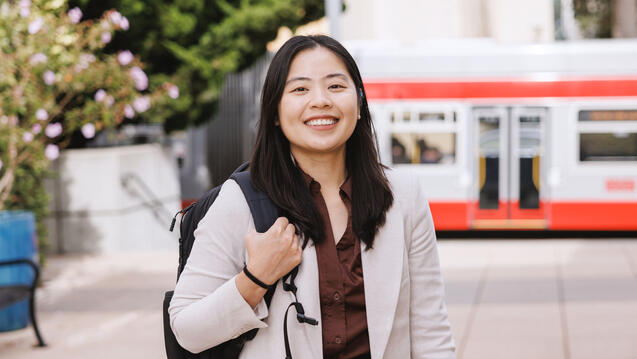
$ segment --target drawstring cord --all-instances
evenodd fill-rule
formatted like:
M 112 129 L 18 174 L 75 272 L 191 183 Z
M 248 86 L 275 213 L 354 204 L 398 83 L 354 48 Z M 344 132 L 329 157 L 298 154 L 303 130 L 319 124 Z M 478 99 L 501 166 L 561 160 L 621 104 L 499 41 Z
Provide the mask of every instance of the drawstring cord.
M 298 265 L 292 271 L 282 278 L 282 286 L 285 291 L 292 292 L 294 296 L 294 300 L 287 308 L 284 317 L 284 338 L 286 355 L 285 359 L 293 359 L 289 343 L 287 325 L 287 317 L 290 308 L 295 307 L 297 314 L 297 319 L 299 323 L 304 323 L 312 325 L 318 325 L 318 321 L 315 319 L 305 315 L 304 309 L 302 305 L 298 300 L 296 292 L 297 292 L 297 288 L 293 281 L 298 273 Z

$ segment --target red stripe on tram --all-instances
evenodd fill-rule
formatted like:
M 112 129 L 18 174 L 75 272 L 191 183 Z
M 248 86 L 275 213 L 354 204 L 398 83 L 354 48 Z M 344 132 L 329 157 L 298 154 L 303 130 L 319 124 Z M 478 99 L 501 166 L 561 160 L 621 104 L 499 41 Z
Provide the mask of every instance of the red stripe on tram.
M 406 82 L 396 81 L 365 81 L 365 90 L 368 99 L 376 100 L 399 99 L 434 99 L 493 98 L 526 98 L 549 97 L 600 97 L 637 96 L 637 77 L 628 79 L 598 79 L 576 80 L 536 81 L 513 80 L 475 81 L 410 81 Z

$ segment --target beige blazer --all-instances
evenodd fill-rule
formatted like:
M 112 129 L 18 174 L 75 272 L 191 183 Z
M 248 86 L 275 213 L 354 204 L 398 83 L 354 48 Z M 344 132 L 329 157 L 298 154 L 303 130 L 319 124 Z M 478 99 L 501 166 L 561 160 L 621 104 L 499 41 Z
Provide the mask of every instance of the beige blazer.
M 387 173 L 394 195 L 394 204 L 386 214 L 386 222 L 375 238 L 373 249 L 361 251 L 365 291 L 366 310 L 372 359 L 438 358 L 455 359 L 455 348 L 446 311 L 434 228 L 429 208 L 416 177 L 390 170 Z M 292 294 L 284 291 L 279 283 L 269 309 L 262 300 L 253 310 L 237 291 L 234 278 L 242 269 L 246 256 L 244 237 L 254 226 L 250 211 L 239 186 L 230 179 L 223 186 L 218 197 L 195 231 L 196 240 L 186 266 L 176 287 L 169 311 L 172 327 L 180 344 L 192 352 L 199 352 L 235 337 L 250 329 L 260 328 L 256 337 L 245 345 L 239 358 L 284 358 L 283 319 L 286 308 L 292 301 Z M 321 320 L 316 249 L 309 244 L 305 249 L 297 278 L 298 295 L 307 315 Z M 292 353 L 295 359 L 322 359 L 322 327 L 298 323 L 293 308 L 288 318 L 288 331 Z

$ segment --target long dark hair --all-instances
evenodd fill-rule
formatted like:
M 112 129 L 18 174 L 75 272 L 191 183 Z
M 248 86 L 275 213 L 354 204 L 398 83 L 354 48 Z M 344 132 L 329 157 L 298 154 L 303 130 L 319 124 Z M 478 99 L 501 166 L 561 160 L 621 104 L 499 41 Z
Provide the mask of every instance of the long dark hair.
M 367 245 L 367 249 L 371 248 L 376 232 L 385 223 L 386 212 L 392 205 L 393 195 L 379 158 L 375 140 L 375 135 L 361 77 L 354 59 L 342 45 L 329 36 L 296 36 L 287 41 L 274 56 L 267 73 L 262 92 L 260 117 L 254 150 L 250 165 L 251 179 L 258 188 L 268 194 L 273 201 L 281 210 L 281 214 L 300 227 L 306 238 L 310 238 L 315 242 L 321 242 L 325 236 L 320 214 L 303 179 L 302 175 L 291 158 L 289 142 L 275 122 L 278 117 L 278 106 L 281 99 L 291 62 L 299 52 L 319 46 L 329 50 L 342 60 L 355 84 L 360 107 L 360 117 L 351 136 L 346 142 L 346 166 L 351 182 L 352 225 L 355 234 Z

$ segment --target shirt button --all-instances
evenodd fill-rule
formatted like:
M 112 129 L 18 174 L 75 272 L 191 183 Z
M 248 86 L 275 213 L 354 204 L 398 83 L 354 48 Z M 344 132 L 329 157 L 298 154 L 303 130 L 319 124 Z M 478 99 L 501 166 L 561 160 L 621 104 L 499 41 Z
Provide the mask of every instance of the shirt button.
M 338 335 L 336 338 L 335 336 L 334 342 L 337 344 L 342 344 L 342 340 Z
M 335 302 L 339 302 L 341 298 L 340 294 L 337 292 L 335 292 L 333 296 L 333 298 Z

